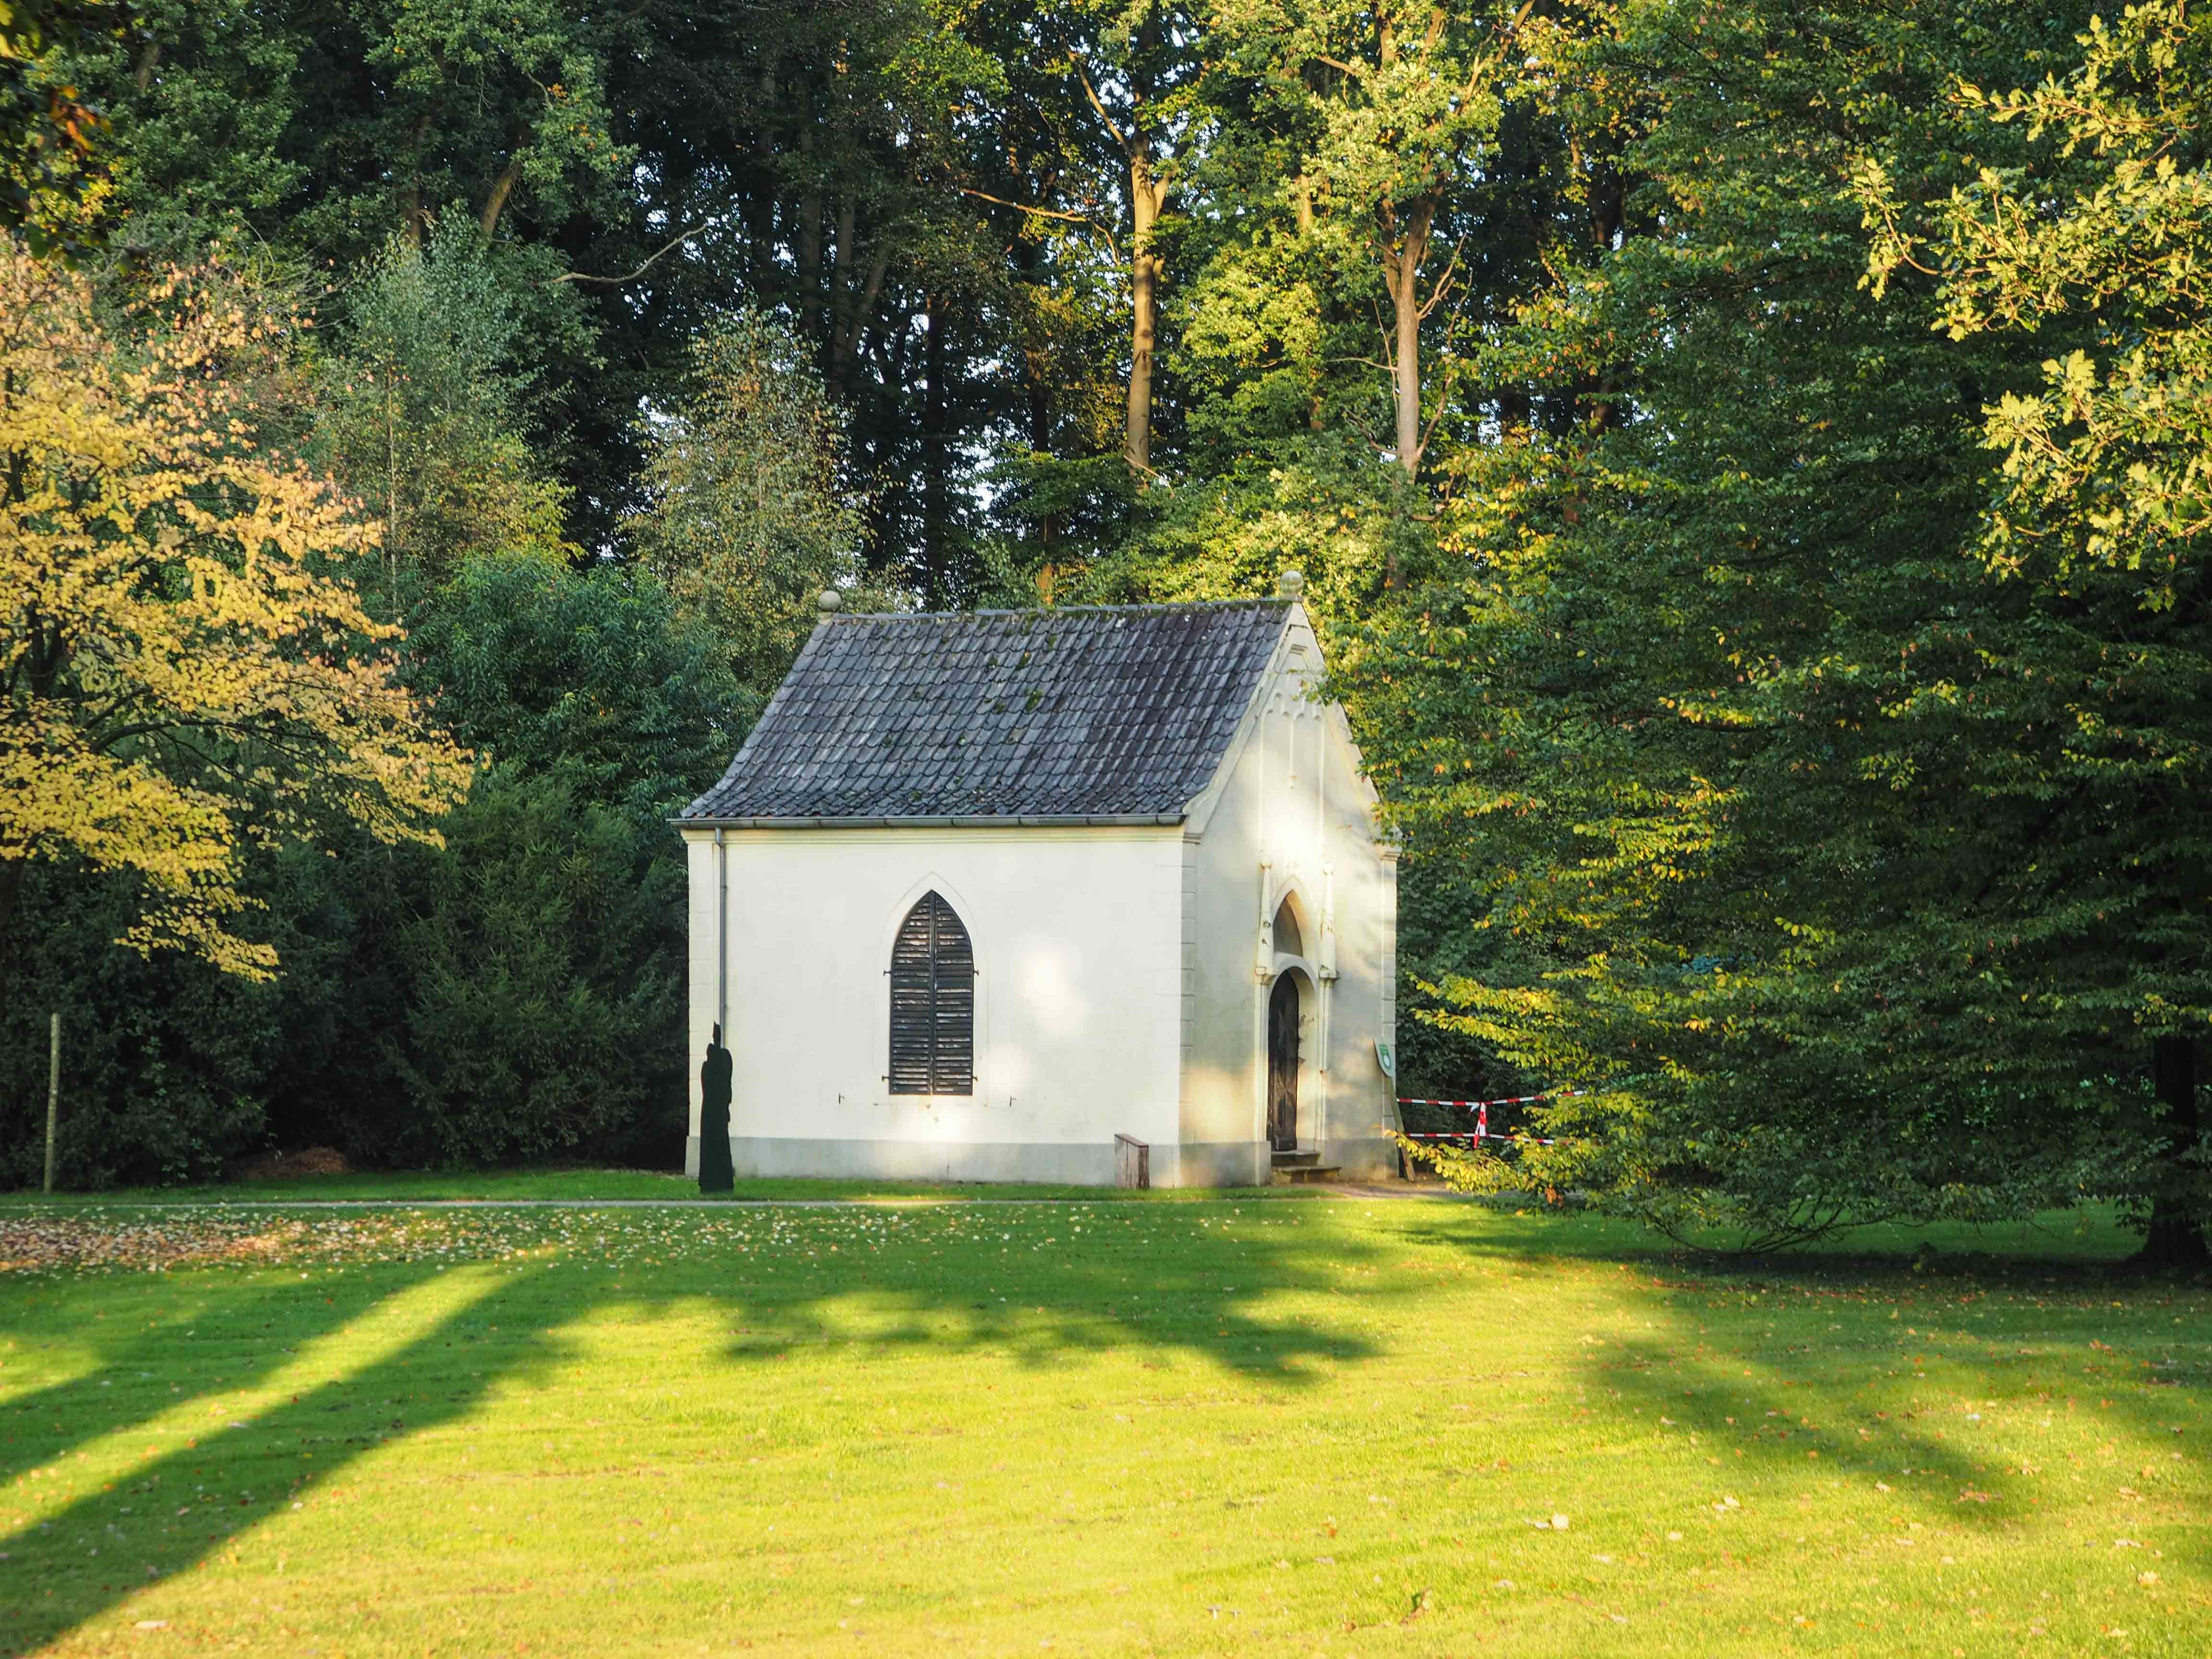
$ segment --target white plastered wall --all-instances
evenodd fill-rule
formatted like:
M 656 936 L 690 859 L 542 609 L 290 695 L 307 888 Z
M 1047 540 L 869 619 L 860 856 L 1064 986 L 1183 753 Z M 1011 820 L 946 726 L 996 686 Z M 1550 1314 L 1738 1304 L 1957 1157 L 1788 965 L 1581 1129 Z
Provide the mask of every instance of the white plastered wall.
M 1395 1045 L 1396 850 L 1376 836 L 1370 787 L 1340 708 L 1309 699 L 1305 690 L 1322 676 L 1321 653 L 1301 608 L 1294 607 L 1260 696 L 1212 787 L 1196 803 L 1184 833 L 1184 1046 L 1181 1108 L 1182 1178 L 1185 1184 L 1267 1178 L 1265 1103 L 1267 1000 L 1276 973 L 1293 975 L 1301 990 L 1299 1145 L 1354 1176 L 1385 1176 L 1396 1170 L 1395 1084 L 1382 1068 L 1376 1044 Z M 1301 957 L 1275 951 L 1270 923 L 1285 894 L 1292 896 L 1304 942 Z
M 717 1013 L 716 939 L 724 939 L 729 1045 L 734 1058 L 732 1148 L 739 1174 L 1111 1183 L 1115 1134 L 1127 1133 L 1153 1145 L 1155 1179 L 1178 1133 L 1179 950 L 1183 846 L 1178 827 L 737 830 L 684 829 L 689 847 L 691 1070 L 688 1168 L 696 1170 L 700 1107 L 697 1068 Z M 888 967 L 892 939 L 908 908 L 933 887 L 951 902 L 971 936 L 977 967 L 975 1092 L 962 1097 L 892 1096 L 887 1089 Z

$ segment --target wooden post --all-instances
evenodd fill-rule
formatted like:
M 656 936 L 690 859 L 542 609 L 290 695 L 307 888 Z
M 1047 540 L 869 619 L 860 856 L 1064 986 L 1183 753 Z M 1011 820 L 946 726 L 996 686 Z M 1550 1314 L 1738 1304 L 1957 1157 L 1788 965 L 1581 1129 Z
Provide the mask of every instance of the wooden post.
M 57 1011 L 52 1014 L 50 1024 L 50 1062 L 48 1108 L 46 1118 L 43 1188 L 45 1194 L 51 1194 L 54 1185 L 56 1136 L 57 1133 L 61 1056 L 61 1014 Z

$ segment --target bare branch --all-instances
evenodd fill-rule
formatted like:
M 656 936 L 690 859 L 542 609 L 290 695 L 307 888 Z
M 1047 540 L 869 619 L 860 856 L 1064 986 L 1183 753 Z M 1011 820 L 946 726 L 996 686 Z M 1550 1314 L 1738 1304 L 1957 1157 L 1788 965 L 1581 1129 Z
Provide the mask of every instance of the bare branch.
M 1071 54 L 1071 63 L 1091 104 L 1116 143 L 1127 155 L 1134 155 L 1135 149 L 1130 138 L 1125 135 L 1105 108 L 1085 69 L 1079 55 Z
M 1089 228 L 1106 235 L 1111 240 L 1113 232 L 1091 216 L 1048 209 L 1000 198 L 983 191 L 961 186 L 960 193 L 974 198 L 1015 210 L 1027 215 L 1060 221 Z
M 599 276 L 579 272 L 566 272 L 539 285 L 550 286 L 568 283 L 575 283 L 611 286 L 623 284 L 641 276 L 664 256 L 699 232 L 717 223 L 717 220 L 710 218 L 686 228 L 652 254 L 633 271 L 621 276 Z
M 1467 240 L 1467 235 L 1462 234 L 1444 270 L 1437 278 L 1430 298 L 1420 308 L 1420 317 L 1425 319 L 1435 312 L 1448 297 L 1451 290 L 1454 276 Z

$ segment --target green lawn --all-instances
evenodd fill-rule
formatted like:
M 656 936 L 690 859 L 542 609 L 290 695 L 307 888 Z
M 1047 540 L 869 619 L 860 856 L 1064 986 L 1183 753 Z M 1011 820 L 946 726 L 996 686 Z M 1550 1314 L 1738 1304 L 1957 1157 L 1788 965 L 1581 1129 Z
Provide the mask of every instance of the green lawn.
M 1316 1655 L 2203 1654 L 2212 1648 L 2212 1484 L 2205 1463 L 2212 1291 L 2116 1279 L 2099 1260 L 2124 1243 L 2102 1218 L 1946 1245 L 1931 1264 L 1832 1253 L 1746 1268 L 1681 1261 L 1618 1225 L 1433 1199 L 1370 1202 L 1310 1194 L 1208 1200 L 701 1209 L 158 1210 L 18 1205 L 0 1212 L 0 1650 L 67 1653 L 602 1654 L 764 1651 Z
M 606 1200 L 687 1201 L 700 1198 L 695 1181 L 682 1176 L 647 1170 L 577 1169 L 516 1171 L 364 1173 L 118 1190 L 91 1194 L 58 1194 L 49 1200 L 33 1190 L 0 1194 L 0 1207 L 52 1204 L 88 1206 L 156 1203 L 243 1204 L 323 1201 Z M 1064 1187 L 963 1186 L 921 1182 L 779 1180 L 740 1181 L 733 1196 L 739 1199 L 859 1199 L 884 1197 L 1096 1197 L 1095 1189 Z

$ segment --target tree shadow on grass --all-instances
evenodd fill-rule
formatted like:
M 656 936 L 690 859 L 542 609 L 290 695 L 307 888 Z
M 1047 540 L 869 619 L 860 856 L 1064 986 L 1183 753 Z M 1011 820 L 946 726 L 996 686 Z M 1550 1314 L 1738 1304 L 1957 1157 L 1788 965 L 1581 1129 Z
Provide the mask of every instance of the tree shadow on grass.
M 183 1398 L 205 1395 L 205 1382 L 220 1382 L 228 1393 L 253 1389 L 292 1358 L 289 1349 L 346 1327 L 389 1294 L 389 1286 L 318 1279 L 312 1299 L 294 1283 L 260 1282 L 229 1288 L 220 1308 L 207 1296 L 179 1290 L 161 1273 L 138 1273 L 92 1279 L 46 1279 L 21 1305 L 27 1312 L 40 1300 L 69 1300 L 76 1318 L 68 1341 L 89 1352 L 89 1365 L 77 1376 L 0 1400 L 0 1419 L 9 1425 L 0 1439 L 0 1482 L 12 1482 L 40 1465 L 69 1454 L 69 1422 L 102 1418 L 100 1435 L 125 1434 L 176 1409 Z M 250 1352 L 211 1335 L 202 1342 L 198 1328 L 204 1314 L 230 1328 L 252 1333 Z M 179 1386 L 180 1367 L 207 1375 L 186 1397 Z M 18 1346 L 47 1346 L 29 1334 L 18 1334 Z M 282 1318 L 283 1335 L 260 1340 Z M 15 1334 L 0 1323 L 0 1335 Z
M 1039 1369 L 1121 1348 L 1203 1358 L 1255 1382 L 1297 1390 L 1316 1383 L 1330 1364 L 1371 1358 L 1376 1346 L 1346 1319 L 1266 1310 L 1261 1298 L 1332 1288 L 1375 1247 L 1277 1207 L 1072 1206 L 975 1213 L 968 1210 L 507 1213 L 550 1255 L 392 1262 L 239 1282 L 225 1267 L 182 1277 L 130 1273 L 43 1279 L 13 1307 L 0 1303 L 0 1334 L 35 1341 L 42 1326 L 29 1304 L 59 1297 L 94 1351 L 97 1369 L 0 1406 L 16 1418 L 9 1497 L 34 1517 L 0 1540 L 0 1651 L 30 1652 L 96 1619 L 130 1596 L 212 1559 L 383 1445 L 454 1430 L 503 1387 L 546 1379 L 571 1357 L 559 1330 L 611 1311 L 634 1319 L 705 1304 L 727 1332 L 720 1350 L 741 1391 L 744 1370 L 810 1345 L 989 1355 Z M 115 1468 L 104 1489 L 44 1510 L 25 1470 L 83 1457 Z M 225 1413 L 177 1445 L 195 1410 L 229 1395 L 272 1389 L 291 1396 L 234 1419 Z M 180 1382 L 179 1355 L 205 1340 L 221 1374 Z M 179 1312 L 160 1304 L 181 1294 L 192 1302 Z
M 2023 1451 L 2033 1420 L 2066 1413 L 2077 1395 L 2094 1404 L 2100 1437 L 2152 1443 L 2176 1417 L 2145 1385 L 2191 1380 L 2148 1358 L 2150 1313 L 2189 1289 L 2117 1278 L 2107 1267 L 2075 1259 L 1988 1256 L 1929 1269 L 1905 1259 L 1832 1254 L 1726 1266 L 1714 1261 L 1641 1263 L 1664 1319 L 1663 1334 L 1594 1351 L 1582 1369 L 1593 1398 L 1607 1398 L 1620 1420 L 1698 1440 L 1698 1449 L 1717 1465 L 1711 1506 L 1727 1510 L 1720 1486 L 1798 1489 L 1843 1480 L 1886 1508 L 1985 1537 L 2009 1532 L 2049 1491 L 2039 1484 L 2044 1450 Z M 2108 1292 L 2124 1286 L 2130 1301 L 2116 1310 Z
M 422 1267 L 376 1274 L 380 1284 L 353 1303 L 356 1321 L 444 1279 L 461 1304 L 380 1357 L 242 1419 L 218 1421 L 183 1445 L 133 1458 L 119 1478 L 18 1530 L 5 1540 L 14 1592 L 0 1599 L 0 1644 L 16 1654 L 37 1650 L 129 1595 L 211 1558 L 242 1534 L 306 1499 L 325 1480 L 392 1439 L 435 1430 L 466 1415 L 501 1379 L 540 1369 L 552 1361 L 552 1342 L 538 1337 L 509 1346 L 498 1366 L 460 1377 L 434 1371 L 423 1362 L 454 1340 L 473 1314 L 497 1307 L 518 1288 L 512 1282 L 474 1297 L 467 1271 Z M 324 1321 L 326 1334 L 343 1334 L 336 1321 Z M 249 1385 L 264 1385 L 273 1372 L 266 1370 Z M 91 1439 L 130 1433 L 105 1428 Z

